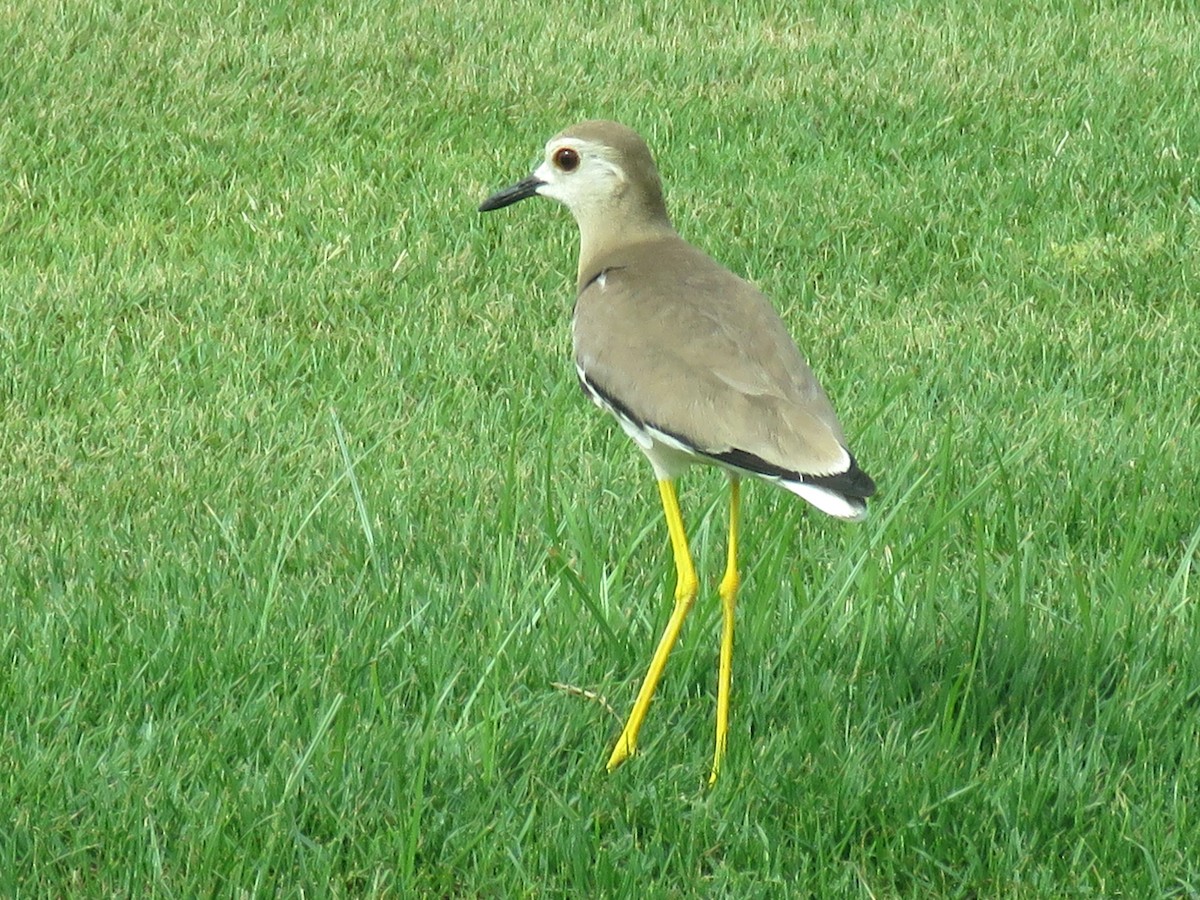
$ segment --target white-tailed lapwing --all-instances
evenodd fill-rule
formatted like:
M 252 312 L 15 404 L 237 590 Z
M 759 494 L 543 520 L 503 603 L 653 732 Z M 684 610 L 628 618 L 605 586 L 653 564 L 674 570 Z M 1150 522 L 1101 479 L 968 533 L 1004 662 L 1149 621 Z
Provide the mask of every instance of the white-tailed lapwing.
M 677 573 L 674 607 L 628 719 L 608 761 L 610 772 L 635 752 L 640 727 L 683 622 L 697 595 L 698 583 L 677 499 L 675 478 L 695 462 L 721 467 L 729 476 L 731 497 L 727 563 L 719 588 L 723 614 L 717 697 L 716 743 L 710 782 L 718 777 L 727 738 L 735 602 L 738 586 L 739 478 L 748 475 L 779 485 L 834 517 L 862 520 L 875 483 L 856 463 L 830 402 L 771 304 L 762 293 L 683 240 L 669 221 L 658 175 L 647 145 L 637 133 L 612 121 L 587 121 L 563 131 L 546 144 L 544 161 L 529 178 L 484 200 L 479 210 L 494 210 L 538 194 L 565 203 L 578 223 L 581 241 L 573 325 L 575 364 L 583 390 L 598 406 L 610 413 L 647 456 L 657 477 Z

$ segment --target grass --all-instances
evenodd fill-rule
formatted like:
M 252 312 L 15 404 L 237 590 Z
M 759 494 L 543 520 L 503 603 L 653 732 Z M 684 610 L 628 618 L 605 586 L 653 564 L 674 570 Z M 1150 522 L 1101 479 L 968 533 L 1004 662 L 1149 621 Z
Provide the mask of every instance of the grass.
M 112 0 L 57 4 L 0 4 L 0 499 L 0 888 L 7 896 L 189 895 L 1187 897 L 1200 896 L 1199 482 L 1200 30 L 1191 4 L 1162 2 L 740 4 L 735 13 L 702 4 L 482 3 L 440 11 L 412 4 Z M 652 140 L 680 231 L 771 293 L 828 388 L 881 495 L 864 527 L 843 527 L 762 486 L 749 487 L 731 744 L 721 784 L 707 791 L 724 521 L 721 475 L 696 471 L 681 495 L 706 589 L 661 686 L 637 758 L 611 777 L 601 767 L 620 725 L 586 690 L 625 713 L 669 608 L 670 560 L 650 470 L 623 436 L 578 396 L 567 350 L 576 235 L 566 212 L 533 202 L 483 219 L 474 204 L 527 172 L 545 139 L 573 120 L 599 115 L 626 120 Z

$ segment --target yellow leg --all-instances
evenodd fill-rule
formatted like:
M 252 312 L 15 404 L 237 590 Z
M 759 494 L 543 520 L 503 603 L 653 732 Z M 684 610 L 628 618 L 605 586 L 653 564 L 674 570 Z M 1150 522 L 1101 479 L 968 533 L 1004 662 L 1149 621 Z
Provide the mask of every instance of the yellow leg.
M 611 772 L 635 752 L 638 734 L 671 650 L 676 642 L 685 617 L 695 601 L 698 589 L 698 580 L 690 554 L 673 480 L 660 480 L 658 483 L 673 551 L 677 577 L 674 608 L 653 657 L 628 719 L 607 763 L 607 770 Z
M 735 477 L 731 477 L 730 520 L 726 569 L 719 587 L 723 616 L 722 636 L 720 649 L 717 706 L 716 746 L 709 784 L 716 784 L 726 747 L 728 727 L 736 595 L 740 582 L 737 563 L 740 522 L 740 481 Z

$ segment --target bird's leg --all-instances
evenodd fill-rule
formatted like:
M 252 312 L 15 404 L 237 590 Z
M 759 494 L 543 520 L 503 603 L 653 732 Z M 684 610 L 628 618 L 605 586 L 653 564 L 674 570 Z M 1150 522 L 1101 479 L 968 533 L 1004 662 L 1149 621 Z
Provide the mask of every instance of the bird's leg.
M 718 777 L 723 756 L 726 748 L 728 728 L 736 596 L 740 582 L 737 563 L 740 522 L 740 483 L 738 477 L 730 476 L 730 519 L 726 569 L 719 588 L 723 617 L 722 637 L 720 646 L 716 736 L 715 752 L 709 784 L 715 784 Z
M 671 650 L 676 642 L 684 619 L 694 603 L 698 589 L 698 580 L 690 553 L 673 480 L 663 479 L 658 482 L 674 557 L 677 577 L 674 608 L 653 657 L 628 719 L 607 763 L 607 770 L 611 772 L 635 752 L 638 734 Z

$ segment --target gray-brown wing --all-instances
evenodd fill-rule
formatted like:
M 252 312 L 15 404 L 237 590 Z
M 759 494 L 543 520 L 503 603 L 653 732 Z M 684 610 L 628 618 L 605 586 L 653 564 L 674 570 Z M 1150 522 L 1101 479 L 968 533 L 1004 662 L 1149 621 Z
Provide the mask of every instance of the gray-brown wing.
M 825 476 L 845 471 L 850 463 L 843 433 L 828 399 L 766 296 L 682 240 L 672 239 L 627 248 L 596 264 L 600 275 L 584 285 L 577 302 L 575 317 L 576 360 L 593 384 L 639 420 L 681 438 L 701 452 L 717 457 L 733 453 L 754 457 L 782 470 Z

